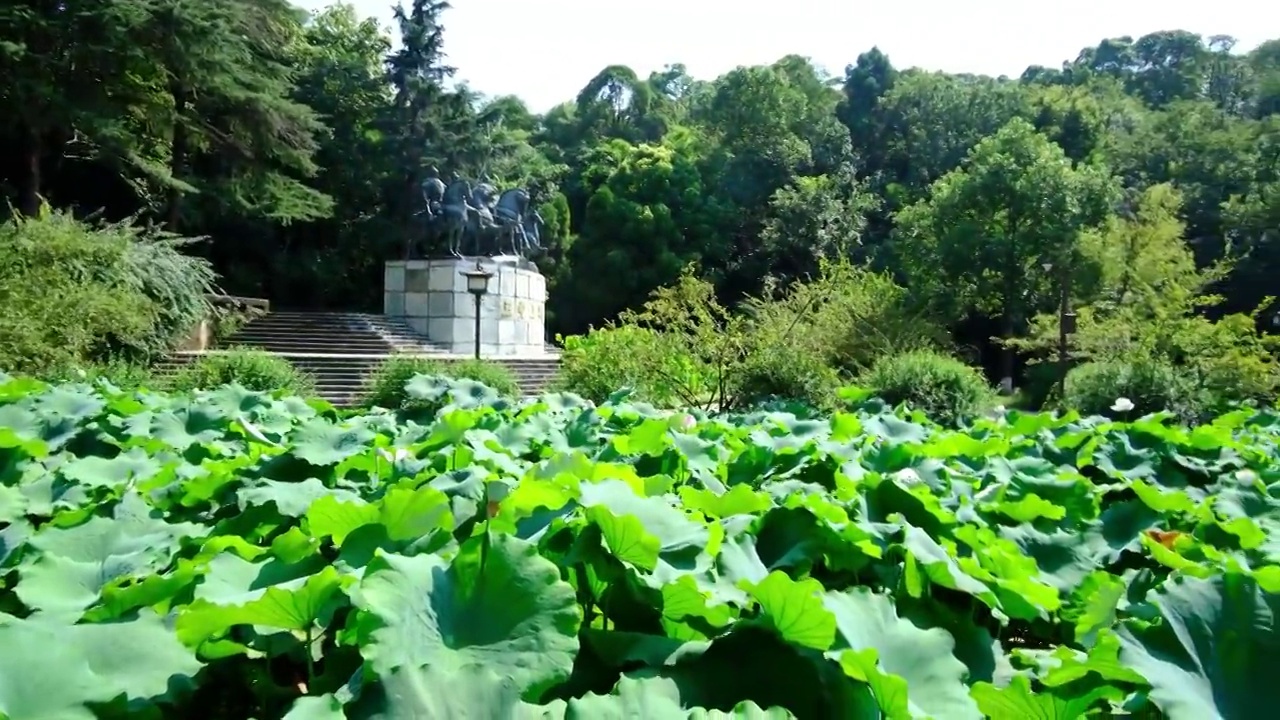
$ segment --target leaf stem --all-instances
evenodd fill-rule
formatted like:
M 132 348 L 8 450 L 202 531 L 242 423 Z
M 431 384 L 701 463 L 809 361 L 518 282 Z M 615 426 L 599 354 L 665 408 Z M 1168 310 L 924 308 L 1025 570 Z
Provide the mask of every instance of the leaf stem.
M 314 684 L 315 676 L 315 667 L 312 644 L 314 640 L 312 627 L 309 623 L 305 630 L 304 647 L 304 653 L 307 675 L 307 693 L 309 693 L 311 688 Z

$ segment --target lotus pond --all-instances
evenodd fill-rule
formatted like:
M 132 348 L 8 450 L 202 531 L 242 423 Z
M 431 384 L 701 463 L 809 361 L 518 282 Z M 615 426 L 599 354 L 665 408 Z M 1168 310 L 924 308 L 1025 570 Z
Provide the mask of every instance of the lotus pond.
M 328 406 L 226 387 L 191 397 L 0 378 L 0 717 L 9 720 L 167 719 L 516 718 L 936 718 L 940 720 L 1120 717 L 1199 720 L 1264 718 L 1280 704 L 1280 637 L 1275 626 L 1280 588 L 1280 414 L 1244 410 L 1191 429 L 1153 417 L 1128 422 L 1010 413 L 956 432 L 874 404 L 824 418 L 779 411 L 720 417 L 659 412 L 621 397 L 600 407 L 560 394 L 511 405 L 474 383 L 419 377 L 409 387 L 424 406 L 412 412 L 341 413 Z

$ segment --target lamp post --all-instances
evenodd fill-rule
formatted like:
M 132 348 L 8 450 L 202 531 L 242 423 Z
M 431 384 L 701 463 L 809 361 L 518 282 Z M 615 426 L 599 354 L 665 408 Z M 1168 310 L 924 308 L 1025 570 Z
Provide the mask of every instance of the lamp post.
M 1059 293 L 1059 316 L 1058 363 L 1058 376 L 1057 380 L 1059 397 L 1065 392 L 1065 380 L 1068 370 L 1069 346 L 1069 336 L 1076 331 L 1076 314 L 1070 310 L 1068 281 L 1069 277 L 1069 266 L 1065 263 L 1059 266 L 1059 273 L 1057 281 Z M 1051 273 L 1054 268 L 1053 262 L 1045 262 L 1041 265 L 1047 273 Z
M 473 294 L 475 305 L 474 356 L 478 361 L 481 357 L 481 314 L 482 298 L 488 291 L 489 280 L 494 274 L 482 268 L 478 260 L 474 269 L 461 271 L 466 280 L 467 291 Z

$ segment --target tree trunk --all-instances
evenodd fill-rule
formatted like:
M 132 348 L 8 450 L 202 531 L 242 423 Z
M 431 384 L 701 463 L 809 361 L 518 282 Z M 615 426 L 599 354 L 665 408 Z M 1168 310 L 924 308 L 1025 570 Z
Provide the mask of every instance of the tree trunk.
M 1001 379 L 1002 391 L 1006 393 L 1012 393 L 1015 364 L 1015 349 L 1004 343 L 1001 348 Z M 1002 318 L 1002 337 L 1006 342 L 1014 337 L 1015 325 L 1012 313 L 1006 310 Z
M 174 125 L 172 130 L 170 172 L 173 180 L 179 180 L 184 175 L 189 143 L 189 136 L 184 120 L 188 107 L 188 93 L 180 81 L 176 80 L 169 85 L 174 107 Z M 173 233 L 179 232 L 181 214 L 182 190 L 176 186 L 171 186 L 168 195 L 166 218 L 166 228 Z
M 42 176 L 42 160 L 43 144 L 40 132 L 35 125 L 27 123 L 24 127 L 23 167 L 24 175 L 21 185 L 19 200 L 19 210 L 25 217 L 35 217 L 39 214 L 42 200 L 41 196 Z
M 416 173 L 411 171 L 406 180 L 406 189 L 404 193 L 405 211 L 405 222 L 402 228 L 404 235 L 403 260 L 407 261 L 413 259 L 413 253 L 416 225 L 413 204 L 415 197 L 415 177 Z

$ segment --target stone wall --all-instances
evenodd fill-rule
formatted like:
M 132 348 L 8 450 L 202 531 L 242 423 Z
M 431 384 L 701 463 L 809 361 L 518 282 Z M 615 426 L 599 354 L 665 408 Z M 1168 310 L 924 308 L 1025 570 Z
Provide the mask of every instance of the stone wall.
M 475 325 L 475 298 L 467 290 L 467 279 L 461 272 L 476 268 L 476 259 L 449 258 L 429 260 L 391 261 L 386 264 L 384 283 L 384 315 L 404 319 L 409 326 L 452 354 L 469 356 L 474 353 Z M 480 259 L 480 267 L 493 274 L 489 281 L 489 291 L 482 299 L 480 319 L 481 354 L 485 357 L 540 357 L 545 355 L 545 317 L 546 287 L 545 278 L 530 266 L 521 266 L 516 259 L 485 259 Z

